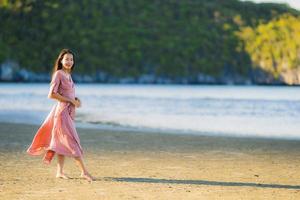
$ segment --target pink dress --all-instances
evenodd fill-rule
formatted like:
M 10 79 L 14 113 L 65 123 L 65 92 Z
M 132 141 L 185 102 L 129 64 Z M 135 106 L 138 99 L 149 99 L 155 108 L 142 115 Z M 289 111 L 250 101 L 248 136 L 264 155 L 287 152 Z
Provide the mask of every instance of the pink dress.
M 62 155 L 74 157 L 81 157 L 83 153 L 82 148 L 80 144 L 80 140 L 76 130 L 74 121 L 75 117 L 75 107 L 72 103 L 66 102 L 62 102 L 58 101 L 56 105 L 54 105 L 52 109 L 43 123 L 36 133 L 31 145 L 27 150 L 30 155 L 38 155 L 45 154 L 44 158 L 44 162 L 49 164 L 51 161 L 55 153 Z M 54 74 L 52 80 L 50 84 L 50 89 L 49 93 L 58 93 L 63 96 L 68 98 L 75 99 L 75 86 L 72 78 L 68 79 L 68 75 L 62 70 L 57 70 Z

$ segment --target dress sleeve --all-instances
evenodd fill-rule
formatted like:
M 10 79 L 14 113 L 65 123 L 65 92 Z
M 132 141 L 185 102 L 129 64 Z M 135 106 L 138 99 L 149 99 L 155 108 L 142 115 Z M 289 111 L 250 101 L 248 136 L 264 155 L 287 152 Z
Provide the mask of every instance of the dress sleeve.
M 52 79 L 50 83 L 50 89 L 49 94 L 53 93 L 57 93 L 58 91 L 58 90 L 60 83 L 60 76 L 58 72 L 56 71 L 53 75 Z

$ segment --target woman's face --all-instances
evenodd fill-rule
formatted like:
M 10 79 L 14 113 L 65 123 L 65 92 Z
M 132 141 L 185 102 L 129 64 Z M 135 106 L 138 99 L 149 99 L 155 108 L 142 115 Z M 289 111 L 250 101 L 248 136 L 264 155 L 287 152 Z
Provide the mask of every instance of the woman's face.
M 62 61 L 61 61 L 63 68 L 70 70 L 71 70 L 72 67 L 74 63 L 73 56 L 72 54 L 66 53 L 63 57 Z

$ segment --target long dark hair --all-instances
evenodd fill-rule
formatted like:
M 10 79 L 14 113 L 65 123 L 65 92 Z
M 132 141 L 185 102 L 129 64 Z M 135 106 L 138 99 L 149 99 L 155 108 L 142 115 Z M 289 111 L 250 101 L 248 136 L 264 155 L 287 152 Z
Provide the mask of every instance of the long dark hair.
M 58 70 L 62 69 L 63 67 L 61 62 L 65 54 L 72 54 L 73 56 L 73 66 L 71 68 L 71 72 L 73 71 L 75 64 L 75 56 L 73 52 L 69 49 L 62 49 L 57 59 L 56 60 L 53 68 L 51 77 L 52 77 L 54 73 Z

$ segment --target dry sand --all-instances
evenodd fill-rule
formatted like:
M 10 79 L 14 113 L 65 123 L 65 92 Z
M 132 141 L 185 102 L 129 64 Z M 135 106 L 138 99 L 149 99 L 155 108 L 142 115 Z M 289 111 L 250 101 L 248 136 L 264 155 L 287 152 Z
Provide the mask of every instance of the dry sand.
M 216 137 L 168 134 L 123 132 L 86 129 L 77 128 L 85 154 L 85 161 L 89 170 L 97 179 L 92 184 L 78 177 L 80 173 L 73 159 L 67 158 L 64 171 L 73 179 L 65 180 L 55 178 L 56 166 L 56 158 L 51 165 L 42 164 L 41 157 L 34 157 L 27 155 L 25 151 L 38 128 L 38 126 L 18 124 L 0 123 L 0 200 L 15 199 L 52 199 L 82 199 L 86 200 L 103 199 L 166 199 L 170 200 L 183 199 L 273 199 L 300 199 L 300 141 L 276 140 L 245 138 Z

